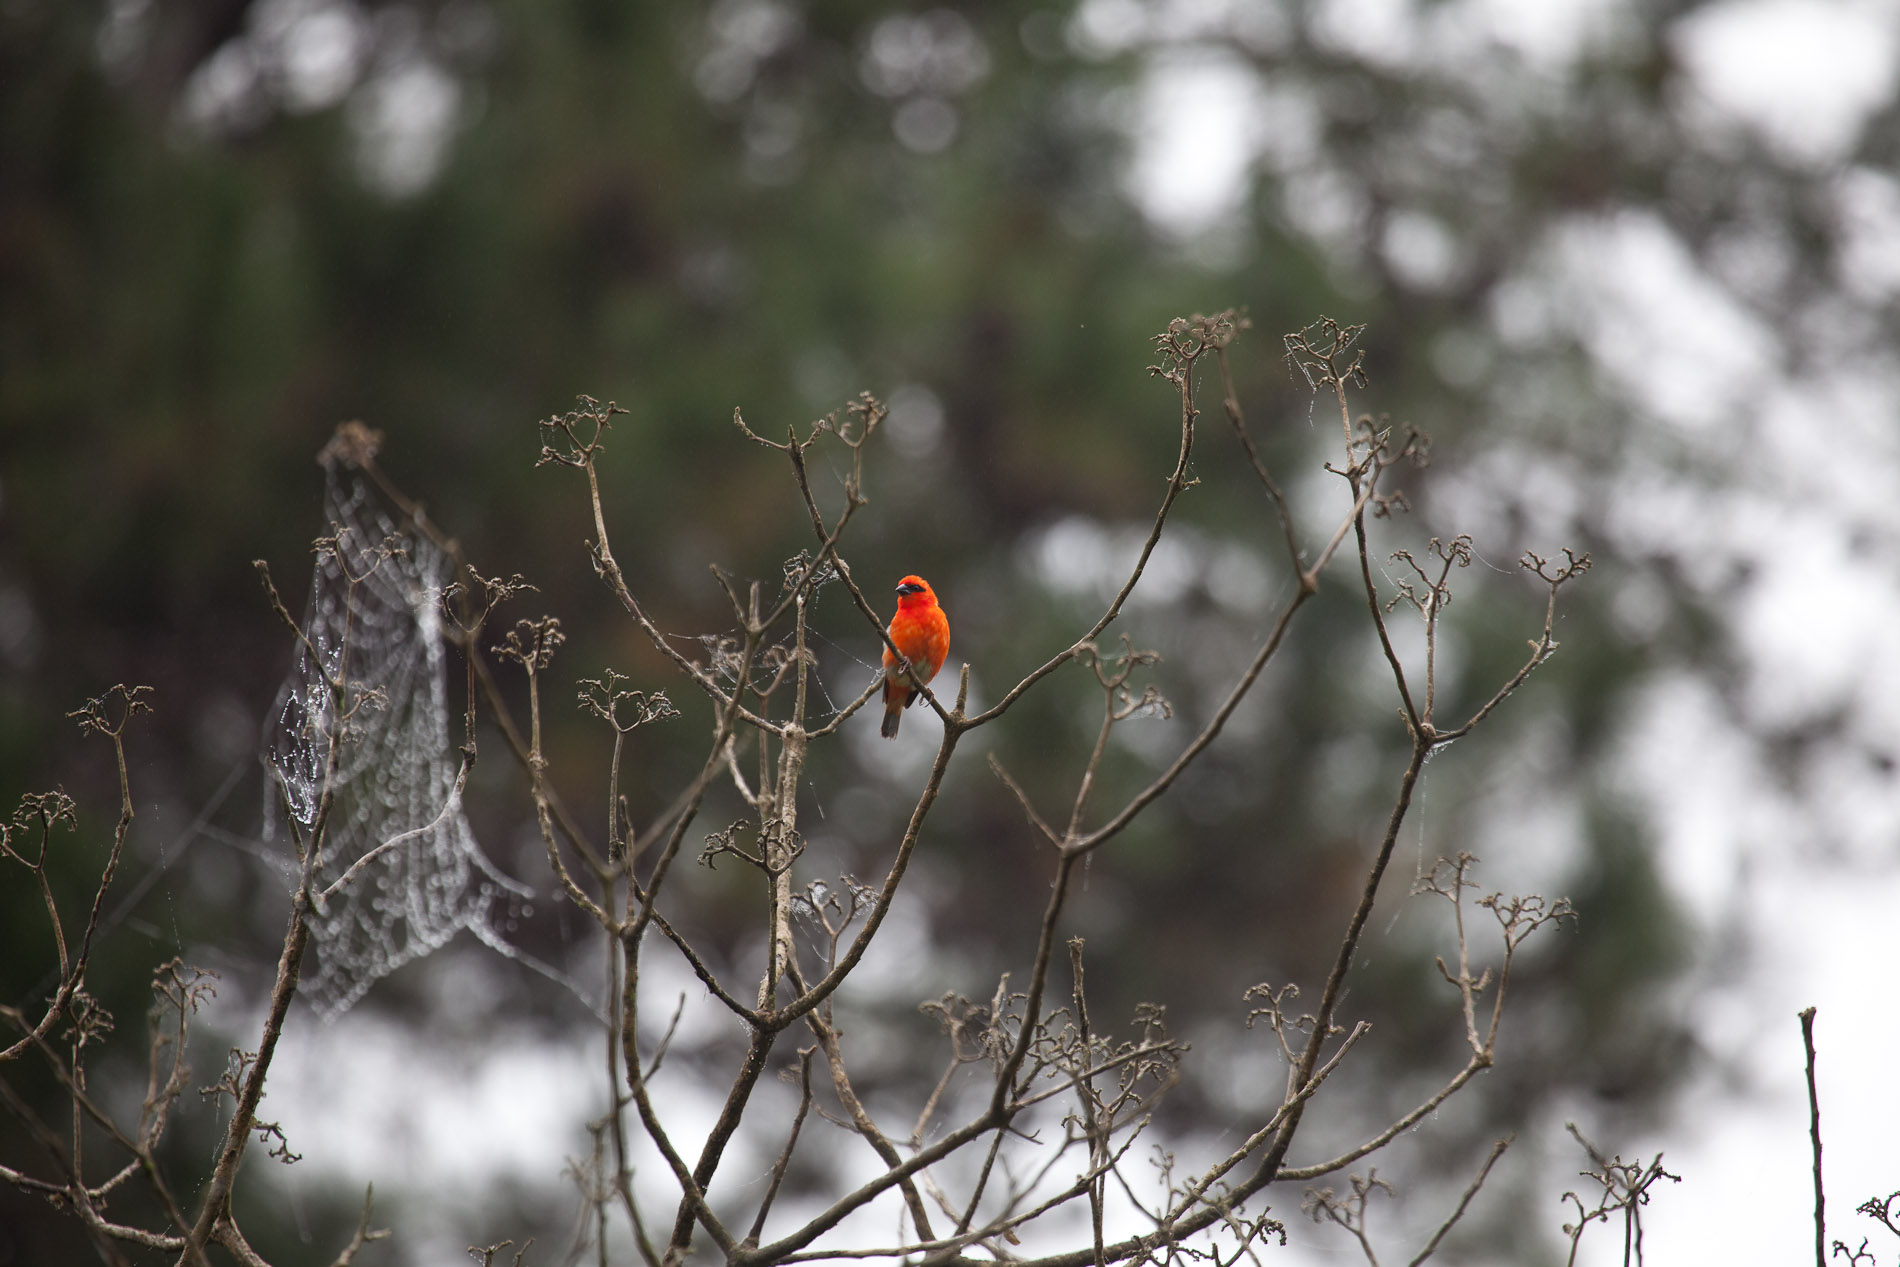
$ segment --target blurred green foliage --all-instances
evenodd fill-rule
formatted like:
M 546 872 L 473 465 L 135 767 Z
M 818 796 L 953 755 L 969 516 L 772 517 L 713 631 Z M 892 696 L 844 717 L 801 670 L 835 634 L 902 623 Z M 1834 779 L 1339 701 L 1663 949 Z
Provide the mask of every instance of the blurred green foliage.
M 1071 638 L 1105 597 L 1086 553 L 1151 516 L 1175 439 L 1173 402 L 1145 373 L 1151 336 L 1176 314 L 1242 305 L 1256 328 L 1234 351 L 1242 403 L 1311 540 L 1344 506 L 1315 472 L 1335 448 L 1335 421 L 1280 364 L 1277 336 L 1323 313 L 1369 323 L 1366 409 L 1416 421 L 1436 436 L 1435 464 L 1407 488 L 1417 514 L 1379 527 L 1379 552 L 1462 531 L 1468 507 L 1443 490 L 1513 445 L 1594 487 L 1632 430 L 1566 336 L 1506 344 L 1489 319 L 1497 286 L 1530 266 L 1542 226 L 1590 207 L 1646 206 L 1697 245 L 1746 214 L 1747 193 L 1797 180 L 1761 156 L 1725 165 L 1674 144 L 1663 5 L 1632 35 L 1550 78 L 1500 52 L 1482 74 L 1378 62 L 1324 36 L 1325 4 L 1266 5 L 1259 29 L 1149 6 L 1006 4 L 925 9 L 872 5 L 244 1 L 192 5 L 11 0 L 0 19 L 0 796 L 66 782 L 89 812 L 56 867 L 62 901 L 83 902 L 106 835 L 112 785 L 60 715 L 114 680 L 153 683 L 160 717 L 131 739 L 141 815 L 125 886 L 151 867 L 233 767 L 248 761 L 289 645 L 261 600 L 248 562 L 262 556 L 294 595 L 320 522 L 316 451 L 344 418 L 385 430 L 384 465 L 486 572 L 526 573 L 573 636 L 557 670 L 579 679 L 610 663 L 686 701 L 591 577 L 580 485 L 535 463 L 534 422 L 584 391 L 632 410 L 610 434 L 606 489 L 618 556 L 669 632 L 716 632 L 731 622 L 705 565 L 768 578 L 808 538 L 787 472 L 730 425 L 734 407 L 768 436 L 870 390 L 900 405 L 869 465 L 870 504 L 846 552 L 869 591 L 909 570 L 932 578 L 987 699 Z M 1321 975 L 1406 748 L 1359 599 L 1342 571 L 1298 624 L 1269 680 L 1198 769 L 1093 865 L 1082 906 L 1104 1017 L 1156 998 L 1191 1018 L 1235 1019 L 1246 985 Z M 1505 769 L 1574 807 L 1574 850 L 1539 846 L 1544 880 L 1574 897 L 1585 919 L 1524 977 L 1538 1032 L 1462 1141 L 1581 1093 L 1649 1113 L 1687 1069 L 1676 1018 L 1650 1005 L 1693 957 L 1643 830 L 1606 774 L 1627 699 L 1659 662 L 1722 672 L 1721 628 L 1680 589 L 1650 636 L 1622 631 L 1609 606 L 1643 560 L 1612 556 L 1567 598 L 1562 653 L 1494 723 L 1428 772 L 1423 851 L 1454 850 L 1488 815 L 1482 772 Z M 1166 656 L 1158 676 L 1178 712 L 1154 747 L 1113 751 L 1098 806 L 1112 805 L 1201 722 L 1292 583 L 1267 503 L 1238 461 L 1210 377 L 1168 600 L 1133 604 L 1120 627 Z M 1200 237 L 1152 221 L 1129 165 L 1164 53 L 1209 47 L 1300 111 L 1258 125 L 1316 130 L 1306 167 L 1255 165 L 1233 208 Z M 1048 869 L 1010 801 L 976 762 L 953 776 L 930 843 L 930 929 L 976 996 L 1021 956 Z M 113 939 L 94 977 L 131 1029 L 149 960 L 220 937 L 233 966 L 267 955 L 282 914 L 268 869 L 207 862 L 204 844 Z M 1468 708 L 1511 672 L 1541 619 L 1541 591 L 1487 568 L 1461 573 L 1448 636 L 1463 666 L 1447 697 Z M 864 873 L 886 856 L 906 784 L 849 744 L 813 755 L 814 830 L 831 860 Z M 1044 805 L 1063 804 L 1092 730 L 1092 688 L 1071 672 L 1014 713 L 994 750 Z M 1353 1002 L 1396 1038 L 1386 1061 L 1452 1068 L 1460 1031 L 1417 952 L 1369 973 Z M 1522 548 L 1606 550 L 1612 537 L 1590 497 L 1560 542 L 1529 483 L 1483 493 L 1481 555 L 1504 572 Z M 0 994 L 27 999 L 46 961 L 32 894 L 0 884 Z M 856 694 L 875 643 L 835 590 L 816 613 L 830 698 Z M 696 876 L 713 900 L 679 920 L 740 956 L 756 913 L 735 875 Z M 577 806 L 596 802 L 603 736 L 563 715 L 550 738 L 557 780 Z M 691 712 L 682 732 L 642 731 L 634 799 L 655 808 L 694 755 Z M 478 832 L 507 868 L 527 803 L 502 770 L 477 786 Z M 1424 283 L 1388 233 L 1406 212 L 1430 215 L 1464 263 Z M 219 812 L 241 834 L 255 799 L 248 782 Z M 1172 120 L 1173 148 L 1232 119 Z M 1125 9 L 1144 23 L 1118 43 L 1098 28 Z M 1524 757 L 1523 726 L 1555 720 L 1551 740 Z M 1678 157 L 1698 174 L 1696 199 L 1670 188 Z M 1348 191 L 1343 219 L 1321 223 L 1328 187 Z M 835 506 L 837 471 L 818 468 L 819 493 Z M 1218 1109 L 1189 1091 L 1184 1122 Z M 522 934 L 556 955 L 552 924 Z

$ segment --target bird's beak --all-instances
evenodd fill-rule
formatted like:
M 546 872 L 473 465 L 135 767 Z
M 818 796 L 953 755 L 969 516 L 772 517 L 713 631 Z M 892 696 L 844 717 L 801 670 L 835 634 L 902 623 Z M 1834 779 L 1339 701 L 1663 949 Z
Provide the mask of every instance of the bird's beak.
M 923 592 L 924 586 L 913 584 L 903 584 L 896 587 L 896 593 L 902 596 L 906 596 Z

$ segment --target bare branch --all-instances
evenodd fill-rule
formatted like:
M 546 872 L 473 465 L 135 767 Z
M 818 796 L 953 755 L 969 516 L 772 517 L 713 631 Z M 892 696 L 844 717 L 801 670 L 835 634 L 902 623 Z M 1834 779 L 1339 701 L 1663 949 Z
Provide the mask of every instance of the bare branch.
M 1493 1166 L 1515 1139 L 1513 1134 L 1497 1141 L 1473 1181 L 1467 1188 L 1455 1209 L 1440 1226 L 1422 1250 L 1411 1261 L 1408 1267 L 1417 1267 L 1431 1257 L 1447 1234 L 1463 1215 L 1482 1186 Z
M 799 1083 L 800 1087 L 800 1102 L 787 1138 L 772 1169 L 768 1185 L 752 1224 L 742 1244 L 746 1246 L 756 1246 L 761 1236 L 764 1225 L 778 1193 L 807 1115 L 812 1104 L 811 1063 L 815 1048 L 805 1048 L 800 1051 Z

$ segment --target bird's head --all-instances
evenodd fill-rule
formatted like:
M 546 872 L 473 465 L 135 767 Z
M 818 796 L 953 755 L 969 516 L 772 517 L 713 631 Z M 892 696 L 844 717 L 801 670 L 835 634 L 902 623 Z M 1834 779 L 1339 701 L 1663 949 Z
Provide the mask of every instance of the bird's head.
M 900 608 L 912 609 L 936 604 L 936 597 L 927 582 L 917 575 L 908 575 L 903 578 L 896 588 Z

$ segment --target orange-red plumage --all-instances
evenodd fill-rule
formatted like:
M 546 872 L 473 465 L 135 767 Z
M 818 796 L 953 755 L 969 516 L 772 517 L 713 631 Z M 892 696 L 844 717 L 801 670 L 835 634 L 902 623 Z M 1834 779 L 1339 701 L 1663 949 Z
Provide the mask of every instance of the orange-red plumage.
M 891 640 L 909 663 L 916 679 L 927 684 L 940 670 L 947 655 L 950 634 L 947 619 L 927 581 L 910 574 L 898 584 L 899 606 L 887 629 Z M 909 707 L 919 693 L 911 684 L 911 674 L 901 671 L 900 662 L 888 645 L 883 652 L 884 681 L 883 686 L 884 716 L 880 733 L 888 739 L 897 736 L 902 709 Z

